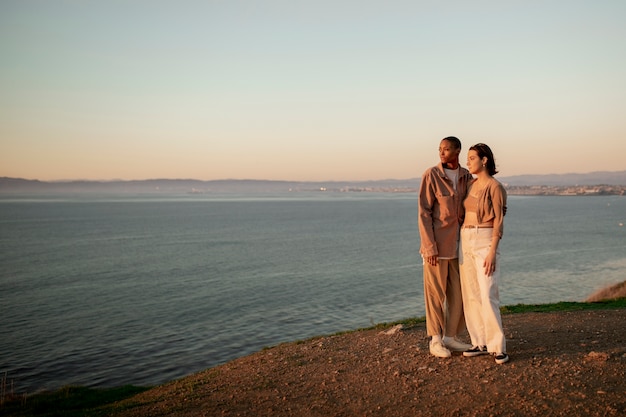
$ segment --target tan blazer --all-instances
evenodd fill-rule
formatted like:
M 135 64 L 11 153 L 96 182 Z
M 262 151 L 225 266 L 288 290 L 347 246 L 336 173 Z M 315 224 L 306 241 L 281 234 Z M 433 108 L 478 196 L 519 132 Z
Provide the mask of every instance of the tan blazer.
M 458 258 L 457 251 L 460 227 L 463 221 L 464 211 L 462 203 L 467 191 L 468 184 L 472 177 L 468 170 L 462 167 L 459 168 L 459 175 L 456 192 L 451 179 L 446 176 L 443 165 L 439 164 L 425 171 L 422 176 L 418 199 L 418 219 L 420 238 L 420 252 L 424 257 L 436 255 L 445 258 Z

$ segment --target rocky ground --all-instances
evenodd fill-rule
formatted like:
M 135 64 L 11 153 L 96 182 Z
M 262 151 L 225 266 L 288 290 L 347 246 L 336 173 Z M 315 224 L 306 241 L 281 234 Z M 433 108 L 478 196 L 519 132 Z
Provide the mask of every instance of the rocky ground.
M 467 358 L 457 353 L 451 359 L 440 359 L 429 355 L 424 323 L 403 329 L 365 330 L 280 345 L 150 390 L 117 404 L 111 412 L 116 416 L 399 416 L 413 417 L 423 415 L 450 416 L 626 416 L 626 309 L 566 312 L 509 314 L 503 316 L 511 362 L 498 366 L 491 356 Z

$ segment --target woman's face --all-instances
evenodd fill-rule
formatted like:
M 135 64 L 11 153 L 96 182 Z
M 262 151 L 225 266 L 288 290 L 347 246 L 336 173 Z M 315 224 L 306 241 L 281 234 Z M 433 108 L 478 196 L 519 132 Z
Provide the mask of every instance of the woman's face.
M 485 169 L 482 163 L 486 163 L 486 157 L 484 162 L 479 156 L 476 150 L 469 150 L 467 158 L 467 168 L 471 174 L 476 174 Z

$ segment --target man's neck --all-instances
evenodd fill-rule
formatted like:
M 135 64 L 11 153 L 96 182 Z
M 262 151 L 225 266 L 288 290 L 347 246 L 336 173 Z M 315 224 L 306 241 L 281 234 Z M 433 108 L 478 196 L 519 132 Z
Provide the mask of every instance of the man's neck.
M 459 164 L 458 161 L 456 162 L 450 162 L 443 164 L 444 169 L 446 169 L 455 170 L 459 168 Z

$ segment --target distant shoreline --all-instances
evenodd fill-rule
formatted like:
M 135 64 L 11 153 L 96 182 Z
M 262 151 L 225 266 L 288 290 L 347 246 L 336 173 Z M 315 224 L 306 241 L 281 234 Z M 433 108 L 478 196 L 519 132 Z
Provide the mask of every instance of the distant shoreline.
M 188 194 L 207 195 L 223 193 L 257 194 L 310 192 L 347 193 L 418 193 L 420 182 L 420 178 L 364 181 L 291 181 L 236 179 L 215 180 L 173 179 L 123 180 L 104 181 L 84 180 L 56 181 L 44 181 L 19 178 L 0 177 L 0 195 L 33 194 L 137 194 L 148 195 Z M 518 176 L 497 178 L 506 188 L 509 195 L 546 196 L 583 196 L 626 195 L 626 171 L 621 172 L 536 176 Z
M 273 195 L 282 194 L 314 193 L 319 194 L 378 193 L 399 194 L 417 194 L 420 188 L 412 187 L 342 187 L 338 188 L 326 187 L 309 188 L 303 187 L 284 189 L 207 189 L 172 187 L 157 188 L 149 189 L 138 187 L 114 188 L 105 186 L 89 187 L 77 186 L 61 186 L 8 189 L 0 187 L 0 196 L 44 196 L 51 197 L 61 195 L 125 195 L 148 196 L 203 195 L 208 196 L 226 194 L 249 194 L 256 195 L 269 194 Z M 589 186 L 504 186 L 509 196 L 565 196 L 569 197 L 618 196 L 626 196 L 626 186 L 611 186 L 607 185 Z
M 618 195 L 622 196 L 626 195 L 626 186 L 600 185 L 595 186 L 505 186 L 508 195 L 529 196 L 599 196 Z M 417 188 L 376 188 L 370 187 L 360 188 L 355 188 L 333 189 L 311 190 L 307 191 L 338 192 L 375 192 L 398 193 L 416 193 L 420 190 Z

